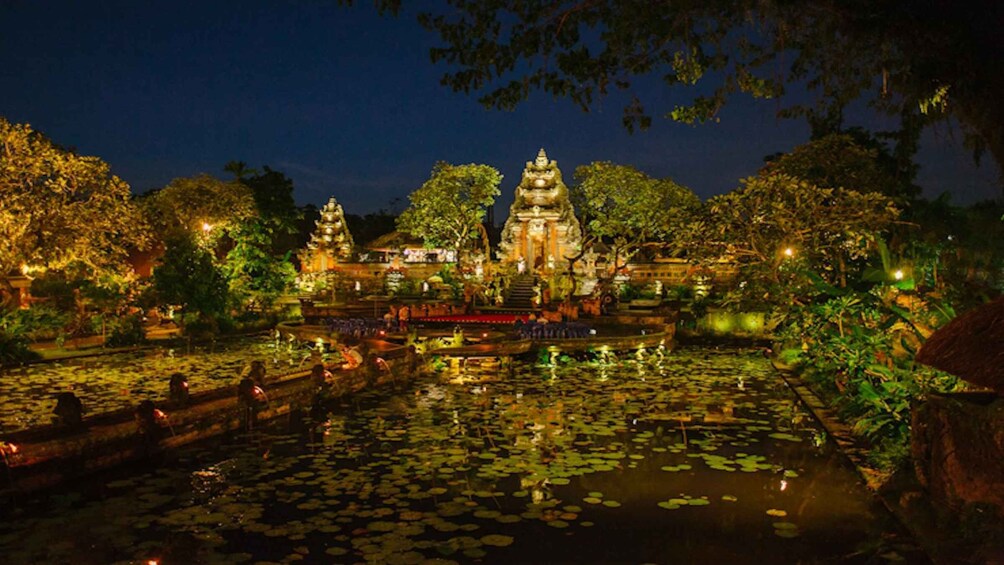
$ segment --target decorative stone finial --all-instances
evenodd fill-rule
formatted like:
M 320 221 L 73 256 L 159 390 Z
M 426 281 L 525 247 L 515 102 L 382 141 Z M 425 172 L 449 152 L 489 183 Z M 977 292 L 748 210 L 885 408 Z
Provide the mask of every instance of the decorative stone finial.
M 535 161 L 535 165 L 542 167 L 547 166 L 549 162 L 548 158 L 543 147 L 539 151 Z

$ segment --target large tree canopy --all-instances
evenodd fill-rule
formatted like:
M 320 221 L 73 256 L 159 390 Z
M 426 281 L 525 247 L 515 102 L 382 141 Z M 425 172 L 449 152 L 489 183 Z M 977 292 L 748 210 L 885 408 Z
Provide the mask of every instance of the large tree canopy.
M 239 181 L 223 181 L 206 174 L 202 174 L 192 177 L 175 178 L 165 187 L 142 198 L 144 210 L 151 224 L 156 227 L 160 235 L 165 238 L 183 234 L 188 235 L 206 231 L 216 238 L 252 217 L 256 217 L 256 207 L 252 190 Z
M 929 117 L 953 116 L 963 125 L 967 141 L 977 154 L 987 148 L 1001 167 L 1004 163 L 1004 85 L 1004 36 L 998 29 L 1004 18 L 1004 3 L 994 0 L 960 3 L 926 0 L 783 2 L 779 0 L 706 0 L 675 2 L 647 0 L 481 0 L 447 0 L 450 8 L 420 15 L 420 22 L 438 33 L 444 44 L 432 49 L 432 59 L 452 66 L 442 82 L 456 91 L 479 93 L 485 105 L 509 110 L 537 89 L 572 100 L 584 109 L 612 90 L 624 90 L 635 96 L 624 112 L 627 127 L 646 127 L 652 120 L 635 88 L 640 77 L 660 78 L 667 86 L 694 87 L 688 101 L 658 111 L 675 120 L 691 123 L 714 119 L 729 97 L 739 91 L 758 97 L 779 97 L 790 83 L 805 85 L 818 96 L 815 105 L 784 109 L 784 114 L 807 115 L 818 125 L 830 121 L 828 131 L 838 130 L 842 110 L 849 102 L 863 97 L 913 126 L 922 112 Z M 400 0 L 384 0 L 381 7 L 395 9 Z
M 146 246 L 148 236 L 142 217 L 131 201 L 129 185 L 109 172 L 109 166 L 97 157 L 83 156 L 57 146 L 27 125 L 13 124 L 0 117 L 0 282 L 6 284 L 8 275 L 18 270 L 47 269 L 77 269 L 77 275 L 89 278 L 121 268 L 129 248 Z
M 903 198 L 914 196 L 919 192 L 919 188 L 912 184 L 912 171 L 900 171 L 894 158 L 884 152 L 878 142 L 866 147 L 851 135 L 833 133 L 814 140 L 794 148 L 790 153 L 781 155 L 771 161 L 764 167 L 763 172 L 786 174 L 820 187 L 853 189 L 862 192 L 880 192 L 889 196 Z
M 583 249 L 592 241 L 604 240 L 612 244 L 619 259 L 626 261 L 642 244 L 665 245 L 670 243 L 684 224 L 689 221 L 691 213 L 700 205 L 700 201 L 692 191 L 668 179 L 654 179 L 632 167 L 606 162 L 596 162 L 576 168 L 575 176 L 577 183 L 572 189 L 572 197 L 582 217 L 587 236 Z
M 415 236 L 423 238 L 427 245 L 442 246 L 459 251 L 464 249 L 469 240 L 478 236 L 478 227 L 483 220 L 488 206 L 492 205 L 499 192 L 502 176 L 494 167 L 478 164 L 456 165 L 441 162 L 436 164 L 429 179 L 409 196 L 411 204 L 397 220 L 398 228 Z
M 877 238 L 892 227 L 900 212 L 890 198 L 880 193 L 820 187 L 784 174 L 766 173 L 742 180 L 741 187 L 729 193 L 713 197 L 704 204 L 704 221 L 692 223 L 687 247 L 694 259 L 712 261 L 727 259 L 739 267 L 740 279 L 735 295 L 739 298 L 774 306 L 790 304 L 811 281 L 803 276 L 804 272 L 813 272 L 829 283 L 841 287 L 846 285 L 854 263 L 865 260 L 877 251 Z

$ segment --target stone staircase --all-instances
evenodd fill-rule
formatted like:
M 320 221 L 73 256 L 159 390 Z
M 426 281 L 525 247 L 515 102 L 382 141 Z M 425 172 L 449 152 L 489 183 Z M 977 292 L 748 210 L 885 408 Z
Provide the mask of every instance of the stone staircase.
M 534 296 L 534 287 L 536 283 L 536 277 L 531 274 L 525 273 L 515 278 L 510 285 L 509 292 L 504 303 L 504 308 L 517 309 L 533 309 L 532 300 Z

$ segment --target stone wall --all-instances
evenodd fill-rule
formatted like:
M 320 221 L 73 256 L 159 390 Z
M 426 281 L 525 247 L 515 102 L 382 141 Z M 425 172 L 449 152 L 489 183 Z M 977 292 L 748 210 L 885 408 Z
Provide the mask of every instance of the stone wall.
M 957 510 L 968 504 L 988 504 L 996 507 L 1000 515 L 1004 516 L 1004 398 L 984 393 L 962 393 L 947 395 L 933 395 L 912 409 L 912 454 L 918 479 L 935 500 Z

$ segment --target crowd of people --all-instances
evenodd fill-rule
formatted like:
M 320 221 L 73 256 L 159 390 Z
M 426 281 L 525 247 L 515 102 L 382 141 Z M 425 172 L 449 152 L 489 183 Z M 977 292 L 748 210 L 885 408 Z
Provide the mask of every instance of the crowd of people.
M 517 319 L 515 328 L 521 339 L 529 339 L 533 340 L 550 339 L 584 338 L 589 336 L 591 328 L 586 324 L 578 322 L 550 322 L 544 318 L 539 320 L 532 318 L 525 322 Z
M 384 321 L 375 319 L 353 318 L 330 318 L 325 321 L 324 325 L 331 331 L 346 336 L 350 336 L 359 338 L 376 336 L 387 329 Z

